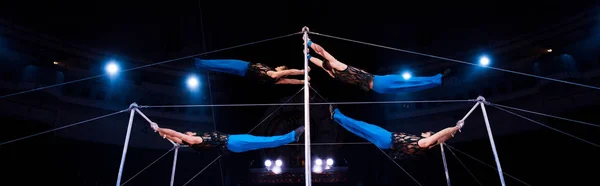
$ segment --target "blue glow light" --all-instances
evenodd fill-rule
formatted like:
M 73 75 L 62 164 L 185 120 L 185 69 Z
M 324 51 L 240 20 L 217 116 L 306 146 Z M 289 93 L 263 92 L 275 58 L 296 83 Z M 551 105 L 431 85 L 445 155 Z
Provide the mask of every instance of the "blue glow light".
M 403 80 L 407 80 L 411 78 L 412 76 L 410 72 L 404 72 L 402 75 L 402 77 L 405 79 Z
M 187 78 L 186 83 L 188 88 L 192 90 L 196 90 L 197 89 L 199 85 L 199 81 L 197 77 L 195 75 L 191 75 Z
M 487 56 L 483 56 L 481 57 L 480 57 L 479 61 L 480 65 L 484 66 L 488 66 L 490 64 L 490 60 Z
M 119 65 L 114 61 L 110 61 L 105 67 L 105 71 L 111 76 L 113 76 L 117 74 L 120 69 Z

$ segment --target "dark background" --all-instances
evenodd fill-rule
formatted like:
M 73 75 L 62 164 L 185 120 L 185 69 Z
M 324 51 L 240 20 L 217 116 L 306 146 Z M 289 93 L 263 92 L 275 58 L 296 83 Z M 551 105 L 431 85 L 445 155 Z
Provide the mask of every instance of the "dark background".
M 355 1 L 160 1 L 156 2 L 106 1 L 0 2 L 1 95 L 101 74 L 106 61 L 114 58 L 124 69 L 298 32 L 305 26 L 316 32 L 473 62 L 483 53 L 492 58 L 491 66 L 600 87 L 600 10 L 597 1 L 512 2 L 508 1 L 481 2 Z M 282 103 L 300 89 L 297 85 L 262 86 L 239 77 L 194 69 L 189 59 L 122 73 L 115 80 L 105 77 L 0 99 L 2 134 L 3 142 L 127 108 L 132 101 L 142 105 L 265 103 Z M 314 42 L 321 44 L 340 61 L 376 74 L 396 73 L 408 69 L 416 76 L 437 74 L 448 68 L 452 69 L 452 76 L 440 87 L 418 92 L 393 95 L 367 93 L 335 81 L 312 65 L 311 84 L 328 102 L 473 99 L 480 95 L 492 102 L 598 124 L 599 90 L 558 83 L 353 43 L 310 35 Z M 2 185 L 115 185 L 129 114 L 121 114 L 2 146 Z M 592 185 L 596 182 L 599 148 L 488 106 L 487 109 L 503 171 L 531 185 L 580 184 Z M 339 108 L 351 117 L 379 125 L 391 131 L 416 133 L 452 126 L 471 108 L 472 103 L 343 105 Z M 278 107 L 242 107 L 143 109 L 144 113 L 162 126 L 179 130 L 205 131 L 218 130 L 229 134 L 246 133 Z M 337 166 L 349 167 L 345 175 L 350 179 L 337 185 L 417 185 L 373 145 L 314 146 L 313 157 L 333 157 Z M 302 168 L 303 146 L 285 146 L 277 148 L 226 155 L 193 180 L 190 185 L 250 185 L 250 168 L 261 168 L 265 158 L 282 158 L 286 168 Z M 303 63 L 301 34 L 281 39 L 206 55 L 201 58 L 231 58 L 301 69 Z M 141 117 L 135 117 L 123 177 L 124 182 L 171 148 L 170 144 L 152 132 Z M 481 111 L 477 110 L 467 121 L 464 130 L 447 144 L 495 167 L 492 153 Z M 439 147 L 422 157 L 396 161 L 423 185 L 444 185 L 445 178 Z M 311 106 L 311 142 L 364 142 L 328 119 L 326 106 Z M 256 135 L 272 135 L 285 133 L 303 123 L 303 107 L 285 106 L 250 133 Z M 218 156 L 217 151 L 195 152 L 189 149 L 180 149 L 175 185 L 182 185 Z M 126 185 L 165 185 L 169 183 L 173 156 L 171 152 Z M 596 144 L 600 143 L 598 128 L 519 112 L 525 116 Z M 482 185 L 499 185 L 498 172 L 454 150 L 454 152 Z M 446 150 L 451 181 L 455 185 L 479 185 L 450 152 Z M 184 81 L 191 72 L 201 77 L 201 91 L 194 93 L 186 91 Z M 505 175 L 506 185 L 525 185 L 520 182 Z M 311 102 L 326 102 L 312 91 Z M 303 102 L 303 95 L 297 95 L 289 102 Z

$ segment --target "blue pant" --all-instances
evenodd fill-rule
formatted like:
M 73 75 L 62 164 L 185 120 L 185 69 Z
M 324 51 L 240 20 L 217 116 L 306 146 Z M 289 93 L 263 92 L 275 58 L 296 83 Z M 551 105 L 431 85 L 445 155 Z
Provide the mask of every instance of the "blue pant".
M 274 136 L 264 137 L 266 136 L 255 136 L 247 134 L 243 134 L 229 135 L 227 146 L 228 149 L 233 152 L 242 152 L 259 149 L 268 148 L 272 148 L 284 145 L 295 141 L 295 130 L 284 135 Z
M 210 60 L 194 58 L 194 63 L 197 68 L 201 68 L 212 71 L 227 73 L 229 74 L 241 76 L 245 76 L 246 73 L 248 68 L 249 62 L 244 61 L 240 60 L 230 59 L 218 59 Z
M 333 119 L 343 127 L 349 131 L 365 139 L 374 144 L 378 147 L 382 149 L 390 149 L 392 146 L 392 133 L 378 126 L 361 121 L 356 120 L 346 116 L 339 111 L 339 109 L 335 109 L 334 112 Z
M 391 75 L 374 75 L 373 85 L 372 90 L 379 93 L 386 94 L 391 94 L 396 93 L 417 91 L 426 89 L 441 85 L 442 81 L 442 75 L 440 74 L 434 76 L 424 77 L 412 77 L 406 80 L 400 75 L 393 74 Z

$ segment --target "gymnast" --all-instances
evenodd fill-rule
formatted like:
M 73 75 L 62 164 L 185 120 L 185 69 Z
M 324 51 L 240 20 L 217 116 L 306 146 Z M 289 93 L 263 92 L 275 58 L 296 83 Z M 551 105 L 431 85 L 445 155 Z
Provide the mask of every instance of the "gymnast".
M 352 133 L 367 140 L 382 149 L 391 149 L 391 154 L 394 159 L 398 159 L 412 156 L 422 154 L 427 150 L 435 146 L 444 142 L 454 136 L 455 133 L 461 128 L 462 124 L 446 128 L 437 133 L 429 132 L 421 133 L 421 136 L 398 132 L 390 132 L 378 126 L 361 121 L 359 121 L 342 114 L 336 106 L 330 104 L 330 112 L 332 120 L 333 120 Z
M 255 80 L 265 84 L 304 84 L 304 80 L 295 79 L 287 78 L 288 76 L 303 75 L 305 70 L 293 69 L 289 69 L 285 66 L 280 66 L 273 69 L 266 65 L 259 63 L 253 63 L 241 60 L 233 59 L 202 59 L 194 58 L 194 65 L 198 68 L 206 69 L 212 71 L 221 72 L 225 73 L 249 78 Z
M 321 46 L 308 39 L 308 47 L 324 58 L 324 60 L 308 55 L 307 58 L 314 64 L 322 68 L 333 78 L 346 83 L 356 85 L 363 90 L 368 91 L 372 90 L 382 94 L 390 94 L 394 93 L 418 91 L 438 86 L 442 84 L 442 78 L 447 76 L 450 72 L 450 69 L 445 70 L 442 74 L 438 74 L 434 76 L 422 77 L 413 77 L 409 79 L 404 79 L 400 74 L 378 75 L 373 75 L 363 70 L 345 64 L 339 61 L 329 53 Z
M 181 145 L 187 145 L 195 150 L 199 151 L 214 148 L 219 148 L 223 150 L 228 150 L 232 152 L 238 153 L 253 150 L 278 147 L 289 143 L 298 141 L 304 130 L 304 126 L 301 126 L 287 134 L 275 136 L 256 136 L 248 134 L 224 134 L 219 132 L 205 133 L 199 137 L 196 132 L 189 132 L 181 133 L 171 129 L 158 127 L 157 123 L 152 123 L 151 127 L 163 137 Z

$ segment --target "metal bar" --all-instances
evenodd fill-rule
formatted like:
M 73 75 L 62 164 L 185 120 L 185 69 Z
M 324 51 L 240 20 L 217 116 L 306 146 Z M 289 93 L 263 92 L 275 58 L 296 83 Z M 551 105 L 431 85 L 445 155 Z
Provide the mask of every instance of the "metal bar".
M 306 186 L 312 186 L 311 172 L 312 174 L 311 167 L 311 161 L 312 161 L 311 157 L 310 134 L 310 105 L 309 103 L 310 95 L 309 93 L 310 91 L 308 83 L 308 60 L 306 56 L 308 55 L 308 27 L 304 27 L 302 30 L 303 34 L 304 44 L 304 57 L 303 55 L 304 63 L 304 120 L 305 132 L 304 136 L 305 140 L 305 180 Z
M 173 186 L 174 185 L 174 181 L 175 177 L 176 169 L 178 154 L 179 147 L 177 147 L 179 146 L 175 147 L 174 157 L 172 169 L 172 173 L 171 177 L 170 186 Z
M 501 165 L 499 160 L 498 155 L 492 133 L 487 114 L 485 107 L 485 104 L 480 104 L 486 125 L 487 130 L 490 141 L 491 146 L 494 154 L 495 161 L 497 165 L 497 168 L 501 182 L 501 185 L 504 186 L 506 185 L 502 171 Z
M 444 144 L 442 144 L 444 143 L 440 144 L 441 151 L 443 162 L 447 184 L 448 186 L 452 186 L 451 185 L 449 174 L 446 158 L 444 150 Z
M 134 116 L 136 108 L 133 108 L 130 112 L 130 116 L 128 126 L 125 140 L 123 149 L 122 156 L 119 169 L 117 183 L 116 181 L 116 186 L 120 186 L 121 179 L 126 156 L 131 130 Z

